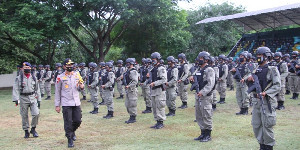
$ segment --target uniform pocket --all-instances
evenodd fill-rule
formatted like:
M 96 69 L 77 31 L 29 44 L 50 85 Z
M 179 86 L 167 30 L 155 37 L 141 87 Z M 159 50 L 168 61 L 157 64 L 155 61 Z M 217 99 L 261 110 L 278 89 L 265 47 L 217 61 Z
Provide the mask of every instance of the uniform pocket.
M 265 127 L 267 128 L 274 127 L 272 126 L 276 125 L 276 113 L 274 112 L 271 114 L 266 114 L 265 117 Z

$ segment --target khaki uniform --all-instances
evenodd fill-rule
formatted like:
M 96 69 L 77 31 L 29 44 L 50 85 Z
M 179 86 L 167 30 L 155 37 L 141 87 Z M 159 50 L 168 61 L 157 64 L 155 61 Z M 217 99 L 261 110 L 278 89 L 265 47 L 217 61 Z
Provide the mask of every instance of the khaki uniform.
M 45 72 L 44 68 L 43 70 L 36 71 L 39 72 L 37 74 L 37 78 L 40 89 L 41 95 L 44 95 L 45 93 L 45 86 L 44 88 L 45 80 L 43 79 Z
M 178 67 L 178 80 L 180 80 L 182 81 L 178 83 L 178 95 L 179 95 L 182 102 L 185 103 L 187 102 L 187 98 L 188 92 L 187 94 L 188 84 L 190 83 L 186 82 L 185 84 L 186 79 L 187 80 L 189 73 L 189 68 L 187 63 L 185 63 L 179 66 Z
M 113 94 L 114 90 L 112 86 L 113 86 L 114 81 L 115 77 L 115 74 L 111 71 L 112 72 L 107 72 L 106 71 L 105 76 L 102 77 L 103 83 L 101 84 L 106 86 L 105 87 L 103 90 L 103 96 L 104 102 L 107 107 L 108 111 L 114 111 Z
M 138 95 L 137 86 L 136 86 L 138 83 L 138 72 L 134 69 L 133 68 L 129 70 L 125 73 L 126 83 L 126 85 L 130 87 L 126 89 L 125 88 L 126 94 L 125 104 L 128 114 L 129 112 L 130 116 L 136 116 L 137 114 L 137 103 Z
M 148 81 L 146 76 L 147 76 L 148 71 L 149 73 L 149 67 L 147 68 L 144 66 L 143 66 L 139 69 L 141 70 L 142 67 L 142 71 L 143 70 L 140 74 L 142 75 L 140 75 L 141 81 L 140 79 L 141 84 L 142 94 L 145 102 L 146 108 L 150 108 L 151 110 L 152 106 L 152 103 L 150 94 L 150 90 L 149 83 L 147 84 Z
M 121 97 L 122 96 L 123 96 L 125 92 L 124 91 L 124 86 L 122 81 L 121 76 L 123 76 L 123 75 L 126 71 L 125 67 L 116 67 L 118 68 L 116 72 L 116 79 L 117 85 L 117 89 Z
M 105 76 L 106 72 L 106 69 L 100 69 L 99 74 L 99 79 L 101 76 L 101 78 Z M 104 97 L 102 96 L 104 96 L 103 91 L 104 91 L 102 87 L 101 88 L 101 84 L 99 84 L 100 98 L 101 96 L 102 101 L 104 101 Z
M 170 68 L 170 66 L 167 70 L 167 80 L 168 86 L 166 86 L 166 102 L 167 106 L 170 110 L 174 110 L 175 112 L 176 108 L 176 98 L 177 94 L 176 92 L 176 88 L 178 77 L 178 71 L 177 67 Z
M 83 80 L 86 81 L 87 76 L 87 72 L 85 68 L 81 69 L 80 68 L 79 72 Z M 86 94 L 85 87 L 82 91 L 81 89 L 81 93 L 85 98 L 86 96 Z
M 280 74 L 281 88 L 278 94 L 277 96 L 276 94 L 277 100 L 278 101 L 285 101 L 285 90 L 286 84 L 285 86 L 286 79 L 289 73 L 288 71 L 288 67 L 286 62 L 282 61 L 276 64 L 277 66 L 277 68 Z
M 152 104 L 154 119 L 157 121 L 162 121 L 166 120 L 165 110 L 166 100 L 166 93 L 163 89 L 163 83 L 164 85 L 167 81 L 167 73 L 165 67 L 161 66 L 157 66 L 159 67 L 155 67 L 151 70 L 152 76 L 152 80 L 154 83 L 154 87 L 151 87 L 151 96 Z
M 226 83 L 227 79 L 226 79 L 228 75 L 228 66 L 225 64 L 220 64 L 219 67 L 219 78 L 217 82 L 216 89 L 218 92 L 220 96 L 220 98 L 225 98 L 226 96 L 226 87 L 227 87 Z
M 274 132 L 273 127 L 276 123 L 276 113 L 275 109 L 277 101 L 276 98 L 276 94 L 278 94 L 281 88 L 280 85 L 281 81 L 280 80 L 280 76 L 279 72 L 276 67 L 272 66 L 268 66 L 266 65 L 262 67 L 259 67 L 256 71 L 256 73 L 259 79 L 260 80 L 260 85 L 265 85 L 270 82 L 272 83 L 270 87 L 266 89 L 265 87 L 261 87 L 263 92 L 264 90 L 266 93 L 266 97 L 263 98 L 264 103 L 265 104 L 261 106 L 262 102 L 256 95 L 258 95 L 254 92 L 252 116 L 252 123 L 253 129 L 255 136 L 258 141 L 258 143 L 271 146 L 274 146 L 275 144 Z M 269 102 L 270 100 L 271 108 L 272 112 L 269 110 L 266 99 L 268 96 Z M 262 73 L 258 73 L 260 69 Z M 265 112 L 264 114 L 263 110 L 264 108 Z M 266 71 L 263 70 L 267 70 L 267 74 Z M 264 81 L 265 83 L 261 83 Z
M 52 71 L 48 70 L 50 71 L 46 71 L 44 75 L 45 85 L 44 83 L 45 87 L 45 90 L 48 97 L 51 97 L 51 83 L 52 75 Z
M 215 74 L 215 80 L 217 81 L 219 78 L 219 69 L 215 64 L 213 67 Z M 215 105 L 217 102 L 217 90 L 215 89 L 213 89 L 213 100 L 212 104 Z M 215 83 L 216 85 L 216 82 Z
M 198 80 L 200 93 L 204 96 L 199 97 L 197 96 L 196 95 L 195 106 L 196 111 L 195 113 L 197 122 L 200 127 L 201 130 L 212 130 L 213 126 L 212 123 L 212 114 L 213 116 L 212 108 L 212 104 L 213 98 L 212 91 L 215 84 L 215 73 L 213 68 L 207 66 L 203 68 L 202 68 L 198 71 L 195 74 Z M 202 79 L 202 83 L 201 81 Z
M 241 75 L 241 78 L 245 80 L 246 81 L 242 83 L 238 77 L 235 77 L 236 87 L 236 96 L 237 102 L 239 106 L 240 109 L 245 108 L 249 108 L 249 103 L 250 95 L 247 93 L 248 87 L 246 83 L 247 78 L 248 78 L 251 73 L 250 69 L 249 68 L 247 63 L 243 64 L 239 64 L 236 68 L 235 66 L 236 71 L 238 69 Z
M 233 75 L 229 72 L 233 67 L 234 69 L 235 63 L 234 62 L 230 62 L 232 63 L 228 64 L 228 73 L 227 80 L 227 84 L 233 91 L 234 84 Z
M 291 93 L 297 93 L 297 95 L 300 91 L 298 89 L 300 88 L 297 86 L 300 86 L 299 76 L 296 75 L 296 72 L 291 72 L 290 70 L 292 69 L 289 69 L 290 72 L 289 75 L 288 83 L 289 81 L 288 85 L 289 83 Z M 292 59 L 294 60 L 291 60 L 290 64 L 294 64 L 295 67 L 297 63 L 298 64 L 299 64 L 299 60 L 298 60 Z
M 97 86 L 99 81 L 99 75 L 97 71 L 93 72 L 90 72 L 88 78 L 90 87 L 89 88 L 91 99 L 92 104 L 94 108 L 98 108 L 98 95 L 99 87 Z
M 20 114 L 22 118 L 22 126 L 23 130 L 28 130 L 30 126 L 29 127 L 28 109 L 30 108 L 32 119 L 31 123 L 31 127 L 36 127 L 38 123 L 39 112 L 38 105 L 38 100 L 39 102 L 41 101 L 41 97 L 39 85 L 37 79 L 35 79 L 31 74 L 28 79 L 25 75 L 21 74 L 20 75 L 16 77 L 15 82 L 13 86 L 13 92 L 12 90 L 13 98 L 12 96 L 13 101 L 19 101 L 20 107 Z

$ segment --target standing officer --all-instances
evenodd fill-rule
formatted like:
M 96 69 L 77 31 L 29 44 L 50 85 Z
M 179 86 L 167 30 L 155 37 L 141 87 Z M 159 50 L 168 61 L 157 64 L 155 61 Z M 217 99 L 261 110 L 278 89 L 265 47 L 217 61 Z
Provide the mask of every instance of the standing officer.
M 113 71 L 112 72 L 113 66 L 114 65 L 110 62 L 108 62 L 104 65 L 106 65 L 106 71 L 105 76 L 102 76 L 101 78 L 102 82 L 103 96 L 105 105 L 107 106 L 108 112 L 106 116 L 103 116 L 103 118 L 109 119 L 113 117 L 114 108 L 113 97 L 114 87 L 113 89 L 114 83 L 115 75 Z
M 211 140 L 212 122 L 212 114 L 213 116 L 212 107 L 213 95 L 212 95 L 214 84 L 215 86 L 215 74 L 213 68 L 212 68 L 207 64 L 210 60 L 210 54 L 207 52 L 203 51 L 198 54 L 197 60 L 199 61 L 200 70 L 196 72 L 193 78 L 193 82 L 198 82 L 198 89 L 196 89 L 196 94 L 195 107 L 196 111 L 195 113 L 197 122 L 200 127 L 201 131 L 201 135 L 198 137 L 193 140 L 200 140 L 200 142 L 207 142 Z
M 178 70 L 176 65 L 175 64 L 175 58 L 172 56 L 168 56 L 170 57 L 167 57 L 168 64 L 167 73 L 167 81 L 165 85 L 166 85 L 166 103 L 169 109 L 169 113 L 165 116 L 175 116 L 176 108 L 176 99 L 177 95 L 176 90 L 176 86 L 178 78 Z
M 232 74 L 228 72 L 227 80 L 227 84 L 228 84 L 231 91 L 235 90 L 234 89 L 233 79 L 233 75 Z M 228 60 L 228 71 L 229 71 L 236 65 L 235 62 L 234 62 L 232 57 L 229 57 Z
M 278 104 L 276 109 L 280 110 L 285 109 L 284 105 L 285 97 L 285 85 L 286 77 L 287 77 L 289 73 L 288 71 L 288 67 L 286 62 L 282 61 L 282 56 L 281 52 L 276 52 L 274 55 L 274 59 L 278 70 L 280 74 L 281 84 L 281 88 L 280 92 L 276 95 Z
M 92 114 L 97 114 L 98 112 L 98 91 L 99 89 L 97 85 L 98 83 L 98 72 L 96 71 L 97 65 L 97 64 L 93 62 L 91 63 L 90 64 L 90 71 L 88 77 L 89 84 L 88 85 L 89 90 L 91 98 L 91 101 L 94 109 L 92 109 L 94 110 L 89 112 Z
M 291 55 L 292 57 L 292 59 L 290 63 L 288 63 L 289 71 L 290 72 L 289 79 L 289 83 L 290 89 L 293 94 L 293 96 L 289 99 L 298 99 L 298 97 L 299 93 L 298 93 L 297 89 L 299 85 L 298 81 L 299 79 L 299 78 L 296 74 L 296 66 L 299 62 L 298 58 L 297 60 L 298 55 L 298 51 L 293 51 Z
M 45 72 L 44 67 L 43 69 L 44 66 L 40 64 L 39 67 L 38 71 L 37 72 L 37 78 L 40 89 L 41 95 L 41 97 L 44 97 L 45 91 L 44 83 L 45 83 L 44 79 L 43 79 Z
M 84 87 L 84 82 L 79 73 L 80 72 L 74 72 L 73 70 L 73 66 L 74 62 L 72 62 L 69 58 L 65 60 L 63 64 L 66 68 L 65 72 L 57 76 L 55 87 L 56 85 L 55 92 L 55 109 L 57 113 L 60 113 L 60 106 L 62 106 L 62 110 L 64 122 L 65 137 L 66 136 L 68 140 L 68 147 L 74 147 L 74 145 L 73 141 L 77 140 L 76 139 L 76 135 L 75 132 L 80 125 L 82 116 L 81 111 L 81 106 L 80 108 L 81 103 L 79 97 L 79 91 L 83 89 Z
M 146 58 L 142 67 L 140 67 L 140 85 L 142 90 L 142 94 L 145 102 L 146 108 L 144 111 L 142 111 L 143 114 L 150 113 L 152 113 L 152 103 L 150 93 L 150 89 L 149 84 L 151 83 L 149 79 L 147 79 L 147 75 L 153 67 L 151 66 L 152 60 L 150 58 Z
M 86 72 L 85 65 L 87 65 L 83 62 L 78 65 L 79 69 L 79 72 L 84 82 L 86 82 L 87 74 L 87 70 Z M 84 87 L 82 91 L 81 89 L 81 93 L 83 96 L 84 97 L 80 100 L 86 100 L 86 92 Z
M 24 138 L 29 138 L 31 132 L 32 135 L 33 133 L 33 137 L 38 137 L 38 133 L 35 130 L 38 123 L 39 111 L 41 98 L 39 85 L 37 80 L 36 77 L 31 74 L 31 64 L 27 62 L 24 62 L 23 65 L 24 72 L 20 72 L 19 76 L 17 76 L 15 82 L 13 86 L 13 101 L 16 105 L 20 104 L 20 112 L 22 119 L 22 127 L 25 132 L 25 134 Z M 28 112 L 29 107 L 31 111 L 32 120 L 31 123 L 31 129 L 30 134 L 28 131 L 29 127 Z
M 151 85 L 150 83 L 151 93 L 152 106 L 153 110 L 154 118 L 157 122 L 154 126 L 151 126 L 151 128 L 160 129 L 164 127 L 163 121 L 166 120 L 165 110 L 166 100 L 166 94 L 163 88 L 163 83 L 164 85 L 167 81 L 167 73 L 165 67 L 163 67 L 160 63 L 161 55 L 157 52 L 155 52 L 151 54 L 152 64 L 153 64 L 153 68 L 150 72 L 149 77 L 150 75 Z
M 253 92 L 254 97 L 253 100 L 252 123 L 254 133 L 257 140 L 260 145 L 260 149 L 267 150 L 272 150 L 275 144 L 275 140 L 274 136 L 273 127 L 276 123 L 276 113 L 275 109 L 276 103 L 276 96 L 280 90 L 280 75 L 278 70 L 276 66 L 268 66 L 268 59 L 271 55 L 271 50 L 267 47 L 259 47 L 256 51 L 257 60 L 259 67 L 253 71 L 247 81 L 254 83 L 254 89 L 250 85 L 248 92 Z M 255 75 L 257 78 L 255 79 Z
M 288 76 L 286 78 L 285 84 L 286 90 L 285 95 L 289 95 L 290 93 L 290 87 L 288 81 L 290 74 L 288 71 Z M 289 62 L 290 64 L 290 55 L 288 54 L 284 54 L 282 60 L 288 64 Z
M 50 100 L 51 98 L 51 87 L 52 71 L 50 69 L 50 65 L 45 65 L 45 71 L 46 71 L 43 78 L 45 81 L 45 85 L 44 83 L 46 94 L 47 94 L 47 98 L 44 100 Z
M 54 74 L 53 81 L 56 82 L 56 80 L 57 76 L 63 73 L 64 71 L 62 68 L 62 64 L 60 63 L 56 63 L 56 71 L 55 69 Z
M 180 66 L 178 68 L 178 93 L 182 102 L 182 105 L 179 107 L 177 107 L 183 109 L 187 108 L 187 90 L 189 82 L 188 80 L 189 68 L 186 58 L 185 54 L 183 53 L 182 53 L 178 55 L 178 61 L 180 62 Z
M 105 62 L 100 62 L 99 66 L 100 64 L 99 77 L 99 82 L 100 96 L 102 101 L 98 104 L 100 105 L 104 105 L 104 98 L 103 95 L 104 97 L 102 85 L 103 81 L 102 82 L 102 77 L 105 76 L 106 72 L 106 69 Z
M 123 99 L 124 97 L 124 86 L 122 81 L 123 77 L 123 75 L 126 71 L 125 67 L 123 67 L 123 62 L 122 60 L 118 60 L 117 63 L 116 79 L 117 83 L 117 88 L 120 95 L 121 96 L 116 99 Z
M 242 52 L 239 57 L 239 64 L 230 70 L 230 71 L 233 75 L 234 80 L 235 78 L 236 84 L 236 96 L 237 102 L 239 106 L 240 110 L 236 115 L 246 115 L 248 114 L 249 102 L 249 94 L 247 93 L 248 87 L 245 81 L 250 74 L 250 72 L 247 62 L 246 64 L 247 54 L 248 53 Z
M 219 79 L 219 68 L 215 63 L 215 58 L 211 56 L 210 57 L 209 66 L 213 68 L 214 69 L 215 77 L 215 81 L 216 81 Z M 217 90 L 215 89 L 216 87 L 217 82 L 216 82 L 215 83 L 213 89 L 213 94 L 212 92 L 213 96 L 212 107 L 213 111 L 215 111 L 217 106 L 216 107 L 217 99 Z
M 125 121 L 127 124 L 136 122 L 137 108 L 138 90 L 137 92 L 138 77 L 138 73 L 136 69 L 134 67 L 135 62 L 134 59 L 130 58 L 129 57 L 126 61 L 126 66 L 128 69 L 124 75 L 124 79 L 123 80 L 125 87 L 126 95 L 125 104 L 128 114 L 129 112 L 130 117 L 128 121 Z
M 220 101 L 217 103 L 222 104 L 226 103 L 225 102 L 226 92 L 226 81 L 228 80 L 226 80 L 228 73 L 228 67 L 225 62 L 226 56 L 222 54 L 223 55 L 219 55 L 219 78 L 217 82 L 216 89 L 218 92 L 220 96 Z

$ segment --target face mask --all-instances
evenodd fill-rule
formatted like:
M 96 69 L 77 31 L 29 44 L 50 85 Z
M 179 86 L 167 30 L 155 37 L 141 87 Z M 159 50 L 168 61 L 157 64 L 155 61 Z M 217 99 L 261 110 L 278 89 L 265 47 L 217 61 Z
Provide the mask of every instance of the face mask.
M 244 62 L 244 58 L 239 58 L 240 63 L 241 62 Z
M 24 73 L 30 73 L 31 69 L 24 69 Z
M 66 67 L 66 69 L 68 72 L 72 72 L 73 71 L 73 67 Z
M 257 60 L 258 64 L 262 64 L 264 61 L 264 57 L 262 55 L 261 57 L 257 57 Z
M 277 59 L 274 58 L 274 59 L 276 62 L 280 62 L 280 59 L 279 58 Z
M 155 65 L 157 64 L 157 60 L 153 60 L 152 62 L 154 66 Z
M 296 59 L 298 57 L 296 56 L 292 56 L 293 59 Z
M 128 62 L 126 65 L 127 68 L 130 68 L 130 64 Z
M 204 60 L 199 60 L 199 65 L 203 65 L 204 64 Z

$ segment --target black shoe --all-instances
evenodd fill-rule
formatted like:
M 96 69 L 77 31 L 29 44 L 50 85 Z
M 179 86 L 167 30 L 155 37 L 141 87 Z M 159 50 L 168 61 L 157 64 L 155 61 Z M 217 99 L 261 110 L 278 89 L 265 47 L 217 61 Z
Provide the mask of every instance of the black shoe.
M 76 141 L 77 138 L 74 131 L 72 135 L 72 140 L 75 141 Z
M 130 116 L 129 120 L 127 121 L 124 122 L 128 124 L 136 122 L 136 116 Z
M 293 93 L 292 97 L 289 99 L 295 99 L 296 97 L 296 93 Z
M 258 150 L 265 150 L 265 145 L 264 144 L 260 144 L 260 149 Z
M 179 107 L 177 108 L 183 109 L 187 108 L 187 102 L 182 102 L 182 105 Z
M 234 86 L 231 86 L 230 89 L 230 91 L 234 91 Z
M 225 104 L 225 98 L 220 98 L 220 101 L 216 103 L 222 104 Z
M 95 111 L 95 107 L 93 110 L 88 113 L 92 113 L 91 114 Z
M 44 94 L 41 94 L 42 99 L 44 96 Z
M 51 96 L 46 96 L 48 97 L 44 100 L 50 100 L 51 98 Z
M 215 105 L 217 104 L 212 104 L 212 108 L 214 112 L 215 111 L 217 106 Z
M 102 118 L 104 118 L 109 119 L 115 116 L 113 116 L 113 111 L 108 111 L 108 114 Z
M 68 148 L 70 148 L 74 147 L 74 144 L 72 138 L 68 138 Z
M 163 121 L 158 121 L 158 123 L 156 127 L 154 128 L 156 129 L 160 129 L 164 127 Z
M 145 107 L 147 108 L 143 111 L 141 112 L 144 114 L 148 113 L 152 113 L 151 107 Z
M 248 108 L 243 108 L 242 107 L 243 111 L 242 115 L 248 115 Z
M 193 139 L 197 141 L 198 141 L 202 139 L 203 138 L 205 134 L 205 130 L 201 130 L 201 135 L 199 137 L 195 138 Z
M 79 100 L 86 100 L 86 96 L 83 96 L 83 98 Z
M 121 96 L 115 99 L 123 99 L 124 98 L 123 95 L 119 95 Z
M 175 110 L 169 108 L 169 113 L 165 115 L 168 116 L 175 116 Z
M 93 114 L 98 114 L 98 108 L 94 108 L 94 111 L 90 113 Z
M 35 131 L 35 127 L 32 127 L 30 132 L 33 136 L 34 137 L 38 137 L 38 133 Z
M 264 150 L 273 150 L 273 146 L 268 145 L 264 145 Z
M 98 104 L 100 105 L 105 105 L 104 101 L 102 100 L 103 101 Z
M 197 122 L 197 120 L 194 120 L 194 122 Z
M 203 138 L 199 140 L 201 141 L 199 142 L 206 142 L 211 141 L 211 130 L 205 130 L 205 132 L 203 133 L 205 133 Z
M 285 95 L 290 95 L 290 91 L 288 90 L 287 89 Z
M 29 138 L 30 134 L 27 129 L 26 131 L 25 129 L 25 134 L 24 138 Z
M 295 100 L 298 99 L 299 94 L 297 93 L 296 92 L 295 99 Z
M 154 125 L 149 128 L 157 128 L 155 127 L 159 124 L 157 120 L 157 123 Z
M 240 115 L 243 114 L 243 108 L 240 108 L 240 112 L 237 112 L 236 115 Z

